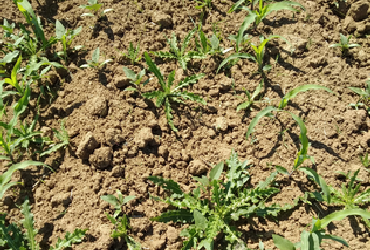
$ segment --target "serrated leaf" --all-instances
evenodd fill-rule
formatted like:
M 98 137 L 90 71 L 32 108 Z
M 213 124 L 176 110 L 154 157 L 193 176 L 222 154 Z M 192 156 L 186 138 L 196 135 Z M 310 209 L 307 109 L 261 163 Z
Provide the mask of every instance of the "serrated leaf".
M 175 87 L 173 91 L 175 92 L 180 90 L 181 88 L 189 86 L 190 84 L 194 84 L 198 82 L 197 81 L 205 76 L 205 74 L 203 73 L 199 73 L 201 74 L 198 74 L 187 77 L 183 80 Z
M 145 52 L 145 56 L 146 62 L 149 67 L 149 71 L 151 71 L 157 77 L 162 88 L 164 91 L 166 88 L 166 86 L 163 77 L 162 73 L 160 71 L 149 56 L 147 52 Z
M 153 182 L 163 188 L 170 191 L 170 192 L 175 194 L 182 195 L 183 193 L 179 184 L 172 180 L 163 179 L 163 178 L 156 176 L 148 176 L 148 180 L 152 181 Z
M 37 230 L 34 229 L 33 224 L 33 215 L 30 210 L 29 200 L 27 199 L 26 199 L 23 204 L 22 207 L 21 212 L 24 216 L 24 220 L 22 222 L 25 229 L 25 237 L 27 241 L 27 244 L 31 250 L 38 250 L 39 248 L 39 246 L 37 242 L 36 241 Z
M 194 215 L 189 210 L 185 209 L 180 209 L 178 210 L 173 210 L 163 213 L 159 216 L 150 218 L 150 221 L 154 221 L 167 223 L 168 222 L 175 222 L 190 223 L 194 221 Z
M 56 248 L 50 247 L 50 250 L 61 250 L 72 246 L 72 244 L 79 243 L 80 243 L 83 237 L 85 236 L 86 232 L 88 229 L 83 230 L 79 229 L 75 229 L 73 233 L 71 235 L 71 233 L 67 231 L 65 235 L 65 239 L 61 240 L 58 236 L 58 240 L 56 244 Z
M 194 213 L 194 216 L 195 226 L 200 229 L 204 230 L 207 226 L 207 221 L 205 217 L 204 217 L 202 213 L 200 213 L 196 208 L 193 213 Z

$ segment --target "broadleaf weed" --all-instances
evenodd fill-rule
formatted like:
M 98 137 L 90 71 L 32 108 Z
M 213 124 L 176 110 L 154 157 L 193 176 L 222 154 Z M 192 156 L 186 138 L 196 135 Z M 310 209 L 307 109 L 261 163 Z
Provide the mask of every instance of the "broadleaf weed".
M 198 186 L 192 192 L 184 193 L 176 182 L 155 176 L 148 177 L 148 179 L 167 191 L 167 196 L 162 200 L 177 209 L 170 210 L 156 217 L 151 218 L 152 221 L 167 222 L 171 221 L 175 222 L 190 223 L 189 227 L 185 229 L 181 232 L 181 236 L 188 237 L 183 243 L 182 249 L 190 249 L 191 246 L 197 249 L 214 249 L 216 235 L 217 236 L 223 231 L 224 238 L 228 245 L 228 249 L 233 249 L 238 244 L 246 248 L 245 243 L 240 239 L 241 233 L 233 226 L 231 221 L 238 221 L 241 216 L 247 218 L 252 215 L 264 216 L 268 215 L 277 216 L 280 211 L 291 208 L 297 205 L 297 201 L 292 205 L 286 205 L 283 207 L 274 203 L 271 207 L 264 206 L 264 201 L 273 195 L 279 192 L 279 188 L 271 187 L 278 172 L 273 172 L 265 181 L 261 182 L 254 188 L 245 188 L 250 178 L 248 171 L 249 166 L 248 161 L 240 162 L 236 154 L 233 150 L 229 159 L 225 162 L 221 162 L 212 168 L 209 177 L 205 176 L 192 178 L 198 181 Z M 226 165 L 229 171 L 224 172 L 225 180 L 221 181 L 220 178 Z M 155 200 L 161 200 L 160 198 L 154 197 Z
M 185 103 L 182 99 L 195 101 L 201 104 L 206 105 L 205 100 L 199 96 L 187 91 L 181 91 L 181 89 L 195 83 L 200 79 L 204 77 L 204 74 L 199 74 L 187 77 L 183 80 L 177 84 L 177 86 L 173 87 L 175 78 L 175 71 L 171 72 L 168 77 L 167 82 L 164 81 L 162 73 L 160 71 L 149 56 L 147 52 L 145 52 L 145 59 L 150 71 L 154 73 L 160 84 L 161 90 L 154 91 L 142 93 L 142 96 L 148 99 L 156 98 L 155 106 L 159 107 L 163 105 L 167 120 L 169 125 L 173 131 L 177 132 L 177 128 L 174 126 L 173 117 L 171 111 L 170 101 L 174 101 L 178 103 Z

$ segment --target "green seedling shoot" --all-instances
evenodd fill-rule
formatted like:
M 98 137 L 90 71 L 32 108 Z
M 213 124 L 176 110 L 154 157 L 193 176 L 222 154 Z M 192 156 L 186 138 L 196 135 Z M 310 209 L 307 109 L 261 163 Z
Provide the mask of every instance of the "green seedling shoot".
M 365 210 L 359 209 L 346 209 L 327 215 L 322 220 L 313 218 L 312 225 L 312 229 L 309 231 L 304 230 L 301 234 L 300 241 L 296 243 L 292 243 L 292 242 L 278 235 L 272 234 L 274 244 L 278 249 L 283 250 L 316 250 L 321 249 L 320 246 L 323 240 L 331 240 L 336 241 L 348 247 L 348 243 L 343 239 L 341 237 L 328 234 L 325 233 L 325 229 L 330 222 L 343 220 L 345 217 L 353 215 L 359 215 L 367 218 L 368 220 L 370 217 L 370 213 Z
M 186 91 L 180 91 L 185 87 L 189 86 L 190 84 L 194 84 L 200 79 L 204 77 L 204 74 L 199 74 L 188 77 L 178 83 L 176 87 L 172 87 L 175 82 L 175 71 L 173 71 L 168 75 L 167 83 L 165 82 L 162 74 L 158 68 L 153 62 L 149 56 L 147 52 L 145 52 L 145 59 L 150 71 L 155 75 L 159 82 L 161 89 L 156 91 L 142 93 L 142 96 L 148 99 L 156 98 L 155 106 L 159 107 L 164 105 L 164 109 L 169 125 L 173 131 L 178 132 L 177 128 L 174 126 L 173 117 L 171 111 L 170 101 L 174 101 L 181 104 L 185 102 L 181 99 L 195 101 L 201 104 L 206 105 L 206 103 L 204 99 L 198 96 L 193 93 Z
M 32 166 L 42 166 L 50 168 L 52 171 L 52 169 L 43 163 L 38 161 L 22 161 L 22 162 L 15 164 L 11 164 L 6 172 L 5 172 L 1 175 L 0 176 L 0 199 L 1 201 L 6 191 L 7 190 L 13 186 L 17 185 L 19 183 L 11 181 L 12 174 L 16 171 L 20 169 L 23 169 Z M 0 156 L 0 160 L 4 161 L 5 160 L 11 161 L 11 158 L 1 155 Z M 0 231 L 0 237 L 1 235 L 1 229 Z
M 285 42 L 289 44 L 289 42 L 283 37 L 275 35 L 269 37 L 264 39 L 262 35 L 260 38 L 260 43 L 259 45 L 251 44 L 251 46 L 255 53 L 254 60 L 257 62 L 258 66 L 258 71 L 261 73 L 265 72 L 263 71 L 268 71 L 271 69 L 271 65 L 264 65 L 264 57 L 265 47 L 268 42 L 272 39 L 277 38 L 283 39 Z
M 135 74 L 135 72 L 131 70 L 126 67 L 123 67 L 123 71 L 125 72 L 127 78 L 130 79 L 130 84 L 134 86 L 130 87 L 128 87 L 124 90 L 127 91 L 140 91 L 139 87 L 143 77 L 145 76 L 146 72 L 146 70 L 145 69 L 141 70 L 138 74 Z M 141 85 L 144 86 L 149 83 L 149 79 L 148 79 Z
M 39 243 L 35 240 L 38 233 L 38 230 L 34 228 L 33 214 L 31 212 L 31 207 L 29 203 L 29 199 L 27 197 L 22 206 L 20 210 L 24 217 L 25 218 L 21 221 L 23 228 L 19 228 L 17 224 L 13 222 L 9 224 L 5 219 L 6 215 L 0 215 L 0 234 L 2 246 L 6 244 L 11 248 L 7 249 L 16 250 L 20 249 L 25 250 L 39 250 L 40 248 Z M 50 246 L 49 250 L 59 250 L 72 247 L 72 244 L 80 243 L 82 239 L 86 234 L 87 229 L 83 230 L 79 229 L 76 229 L 71 233 L 67 231 L 64 239 L 60 239 L 59 236 L 55 246 L 56 247 Z
M 185 50 L 189 43 L 191 38 L 195 33 L 196 32 L 196 28 L 192 30 L 191 30 L 185 38 L 181 46 L 181 49 L 178 48 L 177 43 L 177 39 L 175 33 L 172 34 L 172 39 L 167 38 L 167 41 L 170 46 L 170 52 L 156 51 L 152 52 L 154 55 L 163 58 L 176 59 L 179 63 L 183 70 L 187 70 L 187 66 L 188 62 L 192 59 L 202 59 L 206 58 L 206 56 L 199 52 L 192 51 L 186 52 L 185 51 Z
M 142 58 L 140 54 L 140 43 L 137 44 L 135 48 L 133 44 L 131 41 L 127 53 L 122 52 L 121 55 L 129 59 L 130 59 L 131 64 L 135 65 L 138 61 L 139 63 L 141 59 Z
M 278 107 L 270 106 L 267 107 L 263 110 L 258 113 L 255 118 L 253 118 L 249 126 L 248 130 L 246 134 L 246 139 L 248 139 L 254 128 L 257 125 L 259 120 L 265 116 L 269 117 L 273 117 L 272 112 L 285 112 L 289 113 L 292 117 L 298 124 L 300 129 L 300 133 L 299 137 L 301 144 L 301 149 L 297 154 L 297 158 L 295 159 L 292 172 L 297 170 L 303 163 L 306 159 L 310 159 L 314 165 L 313 157 L 309 156 L 307 153 L 308 147 L 309 145 L 307 135 L 307 130 L 305 125 L 302 119 L 296 115 L 283 109 L 288 105 L 288 101 L 292 99 L 298 95 L 298 93 L 303 92 L 310 90 L 324 90 L 330 93 L 334 93 L 328 88 L 320 85 L 309 84 L 307 85 L 298 86 L 286 94 L 280 102 Z
M 262 78 L 261 80 L 255 91 L 254 91 L 252 95 L 251 95 L 249 91 L 245 90 L 246 95 L 248 99 L 247 101 L 242 104 L 238 105 L 236 110 L 237 112 L 243 109 L 245 109 L 250 108 L 253 104 L 256 98 L 261 92 L 264 85 L 264 81 Z
M 155 176 L 149 176 L 148 179 L 164 189 L 168 195 L 163 199 L 156 197 L 152 197 L 156 200 L 165 202 L 176 209 L 170 210 L 150 220 L 154 221 L 167 223 L 174 222 L 188 223 L 189 227 L 183 229 L 180 235 L 187 238 L 183 243 L 182 250 L 191 248 L 213 250 L 216 244 L 215 240 L 218 236 L 222 236 L 222 240 L 227 243 L 226 249 L 246 249 L 246 245 L 241 238 L 242 233 L 233 226 L 233 221 L 238 221 L 240 217 L 247 218 L 254 215 L 263 217 L 267 215 L 274 216 L 278 216 L 279 212 L 297 206 L 299 200 L 295 200 L 293 205 L 287 204 L 281 206 L 275 203 L 270 207 L 265 206 L 265 201 L 275 194 L 279 192 L 279 189 L 273 186 L 277 172 L 272 172 L 268 177 L 253 188 L 245 185 L 250 179 L 250 175 L 248 169 L 252 166 L 246 161 L 240 162 L 236 153 L 233 150 L 228 161 L 220 162 L 216 166 L 212 166 L 209 176 L 193 177 L 198 183 L 197 187 L 188 193 L 184 193 L 178 183 L 174 181 Z M 221 181 L 221 175 L 224 176 Z
M 196 0 L 195 3 L 196 1 L 195 9 L 202 10 L 201 17 L 201 23 L 203 23 L 205 14 L 206 14 L 206 8 L 208 8 L 210 10 L 212 7 L 212 0 Z
M 84 68 L 89 68 L 87 67 L 93 68 L 99 70 L 100 68 L 108 63 L 114 61 L 111 59 L 107 59 L 104 61 L 100 63 L 100 51 L 99 46 L 98 48 L 94 50 L 92 56 L 92 60 L 87 60 L 87 64 L 84 64 L 79 67 Z
M 225 58 L 219 66 L 216 73 L 225 65 L 227 64 L 234 65 L 238 62 L 239 59 L 248 59 L 255 60 L 255 58 L 248 53 L 241 52 L 243 48 L 242 45 L 244 46 L 247 42 L 248 43 L 250 38 L 248 34 L 244 35 L 244 33 L 247 28 L 250 24 L 248 21 L 244 21 L 240 28 L 239 29 L 237 35 L 233 35 L 229 36 L 230 41 L 235 41 L 235 52 L 230 55 L 229 57 Z M 233 47 L 228 50 L 224 50 L 223 53 L 228 52 L 228 51 L 233 49 Z
M 354 106 L 357 111 L 358 109 L 358 107 L 361 106 L 365 106 L 367 110 L 368 114 L 370 114 L 370 79 L 368 80 L 367 81 L 367 87 L 365 90 L 365 91 L 360 88 L 356 87 L 349 87 L 351 90 L 359 95 L 360 95 L 360 99 L 358 100 L 356 104 L 350 104 L 350 106 Z
M 61 120 L 60 129 L 60 131 L 53 129 L 54 135 L 58 140 L 58 142 L 54 141 L 54 144 L 49 147 L 49 149 L 39 155 L 42 156 L 47 155 L 57 151 L 62 148 L 66 148 L 71 145 L 70 144 L 70 143 L 67 130 L 65 128 L 64 123 L 65 125 L 65 120 Z
M 198 30 L 199 41 L 197 36 L 195 36 L 195 44 L 197 51 L 205 57 L 208 55 L 214 56 L 215 55 L 222 54 L 223 48 L 219 46 L 219 41 L 218 37 L 214 34 L 210 37 L 212 38 L 207 38 L 202 29 L 202 25 L 199 25 Z
M 293 8 L 293 6 L 297 6 L 302 9 L 305 10 L 304 6 L 298 3 L 289 1 L 285 1 L 267 4 L 265 6 L 263 0 L 259 0 L 259 8 L 255 10 L 249 9 L 249 8 L 245 6 L 240 6 L 246 1 L 244 0 L 239 0 L 238 2 L 234 4 L 232 8 L 228 11 L 231 12 L 237 10 L 244 10 L 249 12 L 248 16 L 244 18 L 244 22 L 246 22 L 250 24 L 254 22 L 255 22 L 255 29 L 261 21 L 268 15 L 273 11 L 286 10 L 297 12 L 300 10 L 298 9 Z
M 139 243 L 135 242 L 133 238 L 128 235 L 128 228 L 129 228 L 127 216 L 124 214 L 122 214 L 122 207 L 130 201 L 135 199 L 135 196 L 126 196 L 124 199 L 122 193 L 118 190 L 116 190 L 117 197 L 113 195 L 108 195 L 100 196 L 101 199 L 109 203 L 114 206 L 115 210 L 114 215 L 106 214 L 109 221 L 111 221 L 115 226 L 113 232 L 111 236 L 114 238 L 119 238 L 124 239 L 126 243 L 129 250 L 140 250 L 142 249 Z
M 88 0 L 88 4 L 86 5 L 80 5 L 79 8 L 85 9 L 90 11 L 92 12 L 84 13 L 80 16 L 84 17 L 86 16 L 93 17 L 96 15 L 100 16 L 98 17 L 103 17 L 107 12 L 112 11 L 114 10 L 112 9 L 106 9 L 102 11 L 99 14 L 100 9 L 102 5 L 103 4 L 98 3 L 98 0 Z
M 64 60 L 67 61 L 67 52 L 70 48 L 71 45 L 74 38 L 75 37 L 81 32 L 82 28 L 81 25 L 78 29 L 72 30 L 70 30 L 66 29 L 57 19 L 56 24 L 56 31 L 57 39 L 62 43 L 63 47 L 63 52 L 58 52 L 57 55 L 59 56 L 63 56 Z M 78 50 L 82 48 L 84 46 L 76 46 L 72 49 L 77 50 Z
M 349 44 L 349 40 L 351 39 L 352 35 L 351 35 L 347 37 L 341 34 L 340 32 L 340 43 L 330 45 L 329 47 L 339 47 L 341 48 L 342 54 L 344 54 L 348 52 L 349 48 L 356 47 L 362 46 L 358 44 Z
M 12 0 L 17 6 L 24 16 L 27 22 L 31 27 L 35 36 L 33 39 L 30 35 L 31 33 L 27 30 L 23 24 L 20 24 L 20 28 L 24 35 L 26 40 L 23 44 L 26 50 L 30 51 L 31 55 L 35 55 L 39 53 L 39 48 L 38 44 L 41 43 L 41 51 L 45 51 L 49 47 L 57 42 L 57 40 L 55 37 L 51 37 L 48 41 L 45 36 L 43 28 L 41 24 L 41 21 L 39 17 L 37 17 L 33 11 L 31 4 L 26 0 Z

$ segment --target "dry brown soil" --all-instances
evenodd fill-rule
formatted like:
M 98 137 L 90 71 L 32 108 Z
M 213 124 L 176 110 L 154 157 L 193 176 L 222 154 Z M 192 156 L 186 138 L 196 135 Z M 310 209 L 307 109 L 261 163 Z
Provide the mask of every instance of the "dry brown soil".
M 72 54 L 67 64 L 69 72 L 61 70 L 54 71 L 49 83 L 56 94 L 41 99 L 41 116 L 37 127 L 51 136 L 51 128 L 59 128 L 60 120 L 66 118 L 66 126 L 71 142 L 70 148 L 40 159 L 53 168 L 54 173 L 42 168 L 30 168 L 15 174 L 14 180 L 24 180 L 24 185 L 8 191 L 1 205 L 0 211 L 8 214 L 8 219 L 15 222 L 21 219 L 18 207 L 26 195 L 30 197 L 35 224 L 40 234 L 38 238 L 44 250 L 55 244 L 57 237 L 76 228 L 88 228 L 87 236 L 81 244 L 74 245 L 72 249 L 122 249 L 122 244 L 109 237 L 114 226 L 107 220 L 106 213 L 113 213 L 113 207 L 99 199 L 101 195 L 114 194 L 117 188 L 125 195 L 135 195 L 136 199 L 128 204 L 125 211 L 131 219 L 131 234 L 146 249 L 181 249 L 181 225 L 152 222 L 148 219 L 165 211 L 166 205 L 149 199 L 149 193 L 157 194 L 161 191 L 146 180 L 148 175 L 158 175 L 178 181 L 185 190 L 190 190 L 195 184 L 190 176 L 206 174 L 210 167 L 203 162 L 215 164 L 228 158 L 232 149 L 236 150 L 241 160 L 248 159 L 255 165 L 250 171 L 253 184 L 263 180 L 274 170 L 272 166 L 279 165 L 291 170 L 299 145 L 299 129 L 294 121 L 285 114 L 280 114 L 278 119 L 262 118 L 251 139 L 245 140 L 245 134 L 251 120 L 268 103 L 258 103 L 251 112 L 236 112 L 236 106 L 246 100 L 244 89 L 254 91 L 261 78 L 255 74 L 257 67 L 252 61 L 242 60 L 225 76 L 224 72 L 215 73 L 220 61 L 210 59 L 190 62 L 190 74 L 203 72 L 207 75 L 190 89 L 207 100 L 207 107 L 189 102 L 185 105 L 176 107 L 174 114 L 175 125 L 180 131 L 176 134 L 169 129 L 163 109 L 133 93 L 123 91 L 128 82 L 122 69 L 123 65 L 136 70 L 146 66 L 144 59 L 134 68 L 117 51 L 127 51 L 129 42 L 140 43 L 142 51 L 169 50 L 165 37 L 174 33 L 181 40 L 194 26 L 190 18 L 198 22 L 201 12 L 194 9 L 194 1 L 184 0 L 110 0 L 102 1 L 104 8 L 114 8 L 104 19 L 80 16 L 84 11 L 78 6 L 87 2 L 80 0 L 40 0 L 41 7 L 33 0 L 34 11 L 42 18 L 49 35 L 54 34 L 54 27 L 49 24 L 57 19 L 69 28 L 83 27 L 82 32 L 73 44 L 85 46 L 86 51 Z M 330 0 L 299 1 L 307 10 L 293 15 L 288 11 L 273 12 L 258 28 L 254 35 L 282 35 L 291 42 L 295 50 L 291 55 L 288 45 L 278 39 L 267 46 L 266 57 L 273 69 L 267 75 L 265 98 L 269 98 L 275 106 L 284 93 L 301 84 L 318 84 L 331 88 L 335 94 L 319 91 L 311 91 L 299 94 L 287 108 L 305 120 L 311 145 L 308 153 L 315 158 L 317 172 L 330 184 L 339 187 L 342 180 L 337 178 L 336 171 L 353 171 L 362 167 L 358 156 L 370 151 L 370 119 L 364 108 L 357 111 L 348 106 L 359 99 L 348 87 L 365 87 L 366 79 L 370 77 L 370 43 L 369 10 L 357 9 L 360 4 L 369 5 L 367 0 L 347 0 L 348 11 L 346 19 L 337 15 Z M 257 249 L 259 240 L 263 241 L 267 249 L 273 249 L 272 234 L 279 234 L 294 242 L 298 242 L 301 231 L 312 222 L 312 216 L 324 216 L 334 211 L 333 207 L 301 206 L 279 216 L 279 222 L 254 217 L 241 227 L 243 238 L 250 248 Z M 226 13 L 233 2 L 229 0 L 214 0 L 212 9 L 205 22 L 204 30 L 208 35 L 212 35 L 212 25 L 216 24 L 223 38 L 222 47 L 231 47 L 228 36 L 236 33 L 246 12 Z M 328 228 L 329 233 L 343 237 L 349 244 L 349 249 L 370 249 L 369 232 L 358 219 L 352 218 L 335 223 Z M 281 191 L 273 200 L 282 203 L 290 203 L 309 184 L 303 174 L 293 174 L 291 181 L 285 177 Z M 102 54 L 115 60 L 101 72 L 79 68 L 99 45 Z M 340 33 L 357 35 L 350 41 L 362 45 L 351 50 L 347 57 L 341 57 L 340 49 L 327 47 L 338 42 Z M 1 0 L 1 17 L 17 22 L 25 21 L 10 0 Z M 165 76 L 175 68 L 177 81 L 185 74 L 175 62 L 155 59 Z M 325 250 L 344 249 L 340 243 L 329 242 L 322 245 Z M 368 172 L 362 169 L 359 176 L 364 182 L 364 189 L 369 185 Z M 154 90 L 157 83 L 152 80 L 145 90 Z M 30 111 L 36 108 L 36 98 L 30 104 Z M 305 166 L 312 166 L 308 160 Z

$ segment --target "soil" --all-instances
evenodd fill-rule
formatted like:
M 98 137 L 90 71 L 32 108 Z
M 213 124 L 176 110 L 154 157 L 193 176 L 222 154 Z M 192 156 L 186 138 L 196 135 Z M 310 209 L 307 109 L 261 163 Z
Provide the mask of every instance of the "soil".
M 42 97 L 38 129 L 52 136 L 52 128 L 58 129 L 63 118 L 71 142 L 68 148 L 40 159 L 55 170 L 52 174 L 47 168 L 33 167 L 17 172 L 12 179 L 24 181 L 24 185 L 7 191 L 0 207 L 10 221 L 19 221 L 22 217 L 17 207 L 29 196 L 39 241 L 43 249 L 47 249 L 68 231 L 88 228 L 87 235 L 82 243 L 74 245 L 72 249 L 120 249 L 125 244 L 111 239 L 113 224 L 106 218 L 106 213 L 112 214 L 114 208 L 99 198 L 103 195 L 114 194 L 117 188 L 125 195 L 135 195 L 135 200 L 128 203 L 124 211 L 131 219 L 130 234 L 148 250 L 181 249 L 180 224 L 151 222 L 148 218 L 159 215 L 168 205 L 150 199 L 149 194 L 160 194 L 161 190 L 147 180 L 148 175 L 157 175 L 175 180 L 187 191 L 196 186 L 192 176 L 206 174 L 210 169 L 209 165 L 228 159 L 232 148 L 237 152 L 240 160 L 248 160 L 254 165 L 250 170 L 253 185 L 264 179 L 279 165 L 291 170 L 299 148 L 299 128 L 291 117 L 281 112 L 276 119 L 264 118 L 260 121 L 250 139 L 246 140 L 245 135 L 251 120 L 269 103 L 258 103 L 250 112 L 236 112 L 236 106 L 247 100 L 244 89 L 254 92 L 260 80 L 256 64 L 248 60 L 241 60 L 228 71 L 216 73 L 219 61 L 213 58 L 191 61 L 189 65 L 190 74 L 204 72 L 206 76 L 189 89 L 207 100 L 206 107 L 192 102 L 174 107 L 174 121 L 179 133 L 170 130 L 163 110 L 132 92 L 123 91 L 128 83 L 121 66 L 137 71 L 146 66 L 144 58 L 134 67 L 118 52 L 127 51 L 130 42 L 140 43 L 141 51 L 169 50 L 165 37 L 175 33 L 180 40 L 194 27 L 191 18 L 196 22 L 200 17 L 200 11 L 194 9 L 195 2 L 187 0 L 155 1 L 142 0 L 128 1 L 113 0 L 103 1 L 103 8 L 115 9 L 106 14 L 106 18 L 80 17 L 84 11 L 78 7 L 87 1 L 75 0 L 58 1 L 40 0 L 31 2 L 35 13 L 42 18 L 48 37 L 55 32 L 52 23 L 58 20 L 72 30 L 82 26 L 82 31 L 73 45 L 84 45 L 86 51 L 71 54 L 66 66 L 69 70 L 53 70 L 45 83 L 50 85 L 52 93 Z M 337 10 L 332 1 L 322 0 L 308 1 L 298 0 L 307 10 L 293 14 L 289 11 L 272 12 L 257 28 L 256 34 L 280 35 L 288 39 L 294 48 L 294 52 L 281 40 L 275 40 L 267 46 L 266 59 L 272 66 L 272 70 L 266 74 L 264 99 L 276 105 L 287 91 L 304 84 L 319 84 L 334 90 L 334 94 L 323 91 L 310 91 L 299 94 L 286 108 L 305 120 L 310 146 L 308 152 L 315 160 L 315 170 L 331 185 L 340 186 L 343 179 L 338 179 L 337 171 L 354 171 L 361 167 L 359 178 L 363 180 L 363 187 L 369 187 L 369 175 L 361 165 L 359 156 L 370 152 L 370 117 L 363 108 L 356 110 L 348 105 L 357 102 L 358 96 L 347 87 L 364 87 L 370 75 L 370 36 L 368 0 L 349 0 Z M 297 242 L 303 229 L 311 224 L 312 216 L 322 217 L 334 211 L 333 207 L 301 205 L 278 216 L 279 222 L 254 216 L 239 228 L 243 231 L 242 239 L 253 249 L 257 249 L 259 240 L 263 241 L 267 249 L 274 249 L 272 234 L 282 235 L 293 242 Z M 221 44 L 225 48 L 231 47 L 228 35 L 235 35 L 245 16 L 245 12 L 227 13 L 233 2 L 229 0 L 214 0 L 212 9 L 207 17 L 203 29 L 210 36 L 214 24 L 224 39 Z M 358 219 L 351 217 L 330 225 L 327 232 L 344 238 L 349 243 L 349 249 L 370 249 L 370 233 Z M 302 193 L 302 187 L 311 185 L 302 173 L 296 173 L 289 179 L 283 176 L 281 192 L 272 199 L 282 204 L 289 203 Z M 79 69 L 98 46 L 105 58 L 113 58 L 113 62 L 100 71 Z M 0 0 L 3 9 L 0 17 L 16 22 L 24 22 L 24 18 L 11 1 Z M 363 45 L 352 49 L 343 57 L 339 48 L 329 48 L 330 44 L 339 43 L 339 33 L 356 35 L 349 42 Z M 187 74 L 173 61 L 154 59 L 166 76 L 176 68 L 176 82 Z M 330 241 L 322 245 L 324 250 L 345 249 L 341 244 Z M 36 98 L 31 101 L 28 119 L 32 119 L 36 105 Z M 143 90 L 154 90 L 157 83 L 152 81 Z M 303 165 L 311 167 L 310 160 Z

